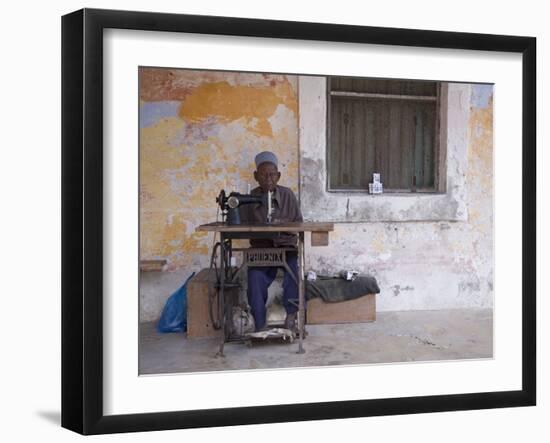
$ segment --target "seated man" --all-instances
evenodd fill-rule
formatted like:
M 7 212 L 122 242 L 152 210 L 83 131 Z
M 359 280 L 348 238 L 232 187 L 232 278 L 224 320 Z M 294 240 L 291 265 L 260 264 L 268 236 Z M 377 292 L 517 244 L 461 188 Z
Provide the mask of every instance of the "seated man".
M 278 185 L 281 174 L 278 170 L 278 159 L 272 152 L 264 151 L 255 156 L 256 169 L 253 176 L 259 185 L 250 192 L 254 195 L 260 195 L 272 191 L 274 196 L 273 211 L 273 220 L 279 222 L 302 222 L 303 220 L 297 199 L 292 190 L 286 187 Z M 266 328 L 266 303 L 268 295 L 268 288 L 276 277 L 278 267 L 248 267 L 248 299 L 256 325 L 256 331 Z M 298 300 L 298 288 L 292 277 L 285 271 L 283 283 L 283 305 L 287 313 L 284 328 L 294 330 L 298 308 L 296 304 Z M 260 248 L 276 247 L 297 248 L 297 233 L 281 233 L 277 239 L 250 239 L 251 247 Z M 253 204 L 241 206 L 241 217 L 248 222 L 253 222 L 265 223 L 267 219 L 267 205 Z M 297 278 L 298 276 L 298 256 L 297 251 L 287 251 L 286 256 L 287 263 Z

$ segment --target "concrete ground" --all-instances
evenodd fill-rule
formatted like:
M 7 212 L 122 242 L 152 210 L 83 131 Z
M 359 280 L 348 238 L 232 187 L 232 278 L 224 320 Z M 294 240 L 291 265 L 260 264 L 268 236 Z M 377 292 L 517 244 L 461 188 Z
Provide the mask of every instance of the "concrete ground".
M 418 361 L 493 358 L 493 322 L 492 309 L 458 309 L 454 310 L 423 311 L 378 312 L 376 322 L 366 323 L 323 325 L 307 325 L 308 336 L 304 341 L 305 354 L 297 354 L 298 342 L 255 342 L 250 346 L 236 342 L 225 343 L 225 357 L 216 357 L 220 342 L 218 338 L 188 339 L 185 333 L 157 334 L 154 323 L 141 323 L 140 330 L 139 374 L 156 374 L 229 370 L 323 366 Z

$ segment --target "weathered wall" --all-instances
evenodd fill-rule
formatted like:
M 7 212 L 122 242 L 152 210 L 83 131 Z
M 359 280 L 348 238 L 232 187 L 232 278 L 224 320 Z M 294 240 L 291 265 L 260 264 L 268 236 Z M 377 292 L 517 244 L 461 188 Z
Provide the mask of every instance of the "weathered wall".
M 246 191 L 247 183 L 256 186 L 253 176 L 255 154 L 263 150 L 273 150 L 279 157 L 284 174 L 280 182 L 298 191 L 297 77 L 287 76 L 142 68 L 140 74 L 140 255 L 142 259 L 168 259 L 168 270 L 186 267 L 196 269 L 207 265 L 211 240 L 207 234 L 194 232 L 196 226 L 216 220 L 215 198 L 221 189 Z
M 140 319 L 145 322 L 157 319 L 165 300 L 178 285 L 168 272 L 185 269 L 189 273 L 208 267 L 213 239 L 213 234 L 195 232 L 196 226 L 216 220 L 217 209 L 215 199 L 221 189 L 246 191 L 247 184 L 256 185 L 253 177 L 255 153 L 270 149 L 278 155 L 283 172 L 281 183 L 298 192 L 298 120 L 297 77 L 291 76 L 145 68 L 140 68 L 140 259 L 167 259 L 167 271 L 166 275 L 142 277 L 140 293 Z M 155 281 L 154 286 L 148 285 L 147 281 Z
M 298 178 L 300 174 L 300 196 L 303 215 L 310 220 L 337 220 L 328 247 L 307 248 L 306 267 L 323 273 L 352 268 L 377 276 L 382 291 L 377 300 L 377 310 L 431 309 L 492 306 L 493 246 L 493 199 L 492 86 L 451 84 L 448 89 L 447 172 L 448 194 L 438 196 L 384 196 L 326 194 L 325 143 L 326 103 L 324 78 L 142 68 L 140 76 L 140 252 L 143 259 L 167 258 L 169 272 L 142 280 L 140 319 L 145 322 L 157 319 L 164 301 L 178 285 L 172 276 L 178 274 L 182 282 L 188 274 L 208 266 L 213 234 L 194 233 L 196 226 L 216 219 L 215 199 L 220 189 L 245 191 L 247 182 L 253 186 L 254 155 L 261 150 L 273 150 L 280 158 L 283 175 L 281 182 L 298 192 Z
M 336 220 L 348 221 L 336 224 L 327 247 L 308 248 L 307 265 L 318 271 L 328 273 L 345 269 L 356 269 L 376 276 L 382 291 L 377 298 L 377 310 L 431 309 L 492 306 L 493 256 L 493 189 L 492 86 L 449 84 L 447 94 L 448 107 L 446 139 L 447 151 L 447 193 L 443 195 L 363 195 L 340 193 L 327 193 L 326 188 L 326 143 L 324 133 L 326 122 L 325 78 L 300 77 L 300 117 L 301 197 L 304 216 L 311 220 L 326 219 L 328 213 Z

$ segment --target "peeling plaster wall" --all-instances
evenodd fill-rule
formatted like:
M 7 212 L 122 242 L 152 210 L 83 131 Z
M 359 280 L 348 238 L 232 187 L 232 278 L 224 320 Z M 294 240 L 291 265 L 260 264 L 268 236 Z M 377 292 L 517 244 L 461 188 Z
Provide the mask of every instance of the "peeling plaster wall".
M 271 150 L 278 155 L 283 174 L 280 183 L 298 192 L 298 115 L 297 76 L 144 68 L 140 68 L 140 259 L 167 259 L 167 271 L 186 269 L 189 273 L 208 267 L 213 239 L 213 234 L 195 232 L 196 226 L 216 220 L 217 210 L 215 199 L 220 190 L 246 192 L 247 185 L 256 186 L 253 176 L 255 154 L 263 150 Z M 143 322 L 159 318 L 159 300 L 146 290 L 141 292 L 140 317 Z M 161 292 L 162 303 L 170 294 Z
M 447 193 L 440 195 L 363 195 L 326 192 L 326 83 L 323 77 L 300 77 L 300 131 L 301 203 L 305 218 L 311 220 L 335 220 L 335 231 L 330 233 L 330 246 L 307 248 L 306 267 L 322 273 L 329 273 L 345 269 L 354 269 L 376 276 L 382 292 L 377 298 L 377 310 L 404 310 L 476 307 L 491 307 L 493 302 L 493 145 L 492 85 L 448 84 L 447 147 Z
M 261 150 L 273 150 L 280 158 L 283 184 L 300 193 L 301 207 L 306 219 L 336 221 L 329 246 L 311 248 L 306 235 L 306 268 L 323 273 L 353 268 L 377 277 L 382 292 L 377 298 L 377 310 L 403 310 L 475 307 L 491 307 L 493 295 L 493 157 L 492 108 L 493 90 L 492 86 L 448 84 L 447 145 L 447 193 L 438 195 L 348 195 L 326 193 L 326 83 L 323 77 L 309 77 L 142 68 L 140 72 L 140 255 L 142 259 L 168 259 L 167 273 L 150 278 L 156 288 L 142 288 L 140 298 L 140 321 L 156 321 L 166 298 L 177 288 L 176 273 L 182 281 L 192 272 L 208 267 L 213 235 L 195 232 L 195 227 L 216 219 L 215 199 L 220 189 L 245 191 L 247 182 L 253 186 L 254 155 Z

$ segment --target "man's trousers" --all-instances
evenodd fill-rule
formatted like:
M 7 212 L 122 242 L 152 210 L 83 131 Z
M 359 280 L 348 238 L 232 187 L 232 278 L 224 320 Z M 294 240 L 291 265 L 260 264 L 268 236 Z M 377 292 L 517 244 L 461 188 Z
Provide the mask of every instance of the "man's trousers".
M 260 330 L 266 326 L 266 304 L 268 296 L 268 288 L 275 278 L 279 267 L 248 267 L 248 301 L 255 321 L 256 331 Z M 285 269 L 281 267 L 284 271 L 283 288 L 283 305 L 288 315 L 298 311 L 298 288 L 294 280 Z M 286 251 L 286 261 L 289 267 L 298 279 L 297 252 L 291 251 Z

